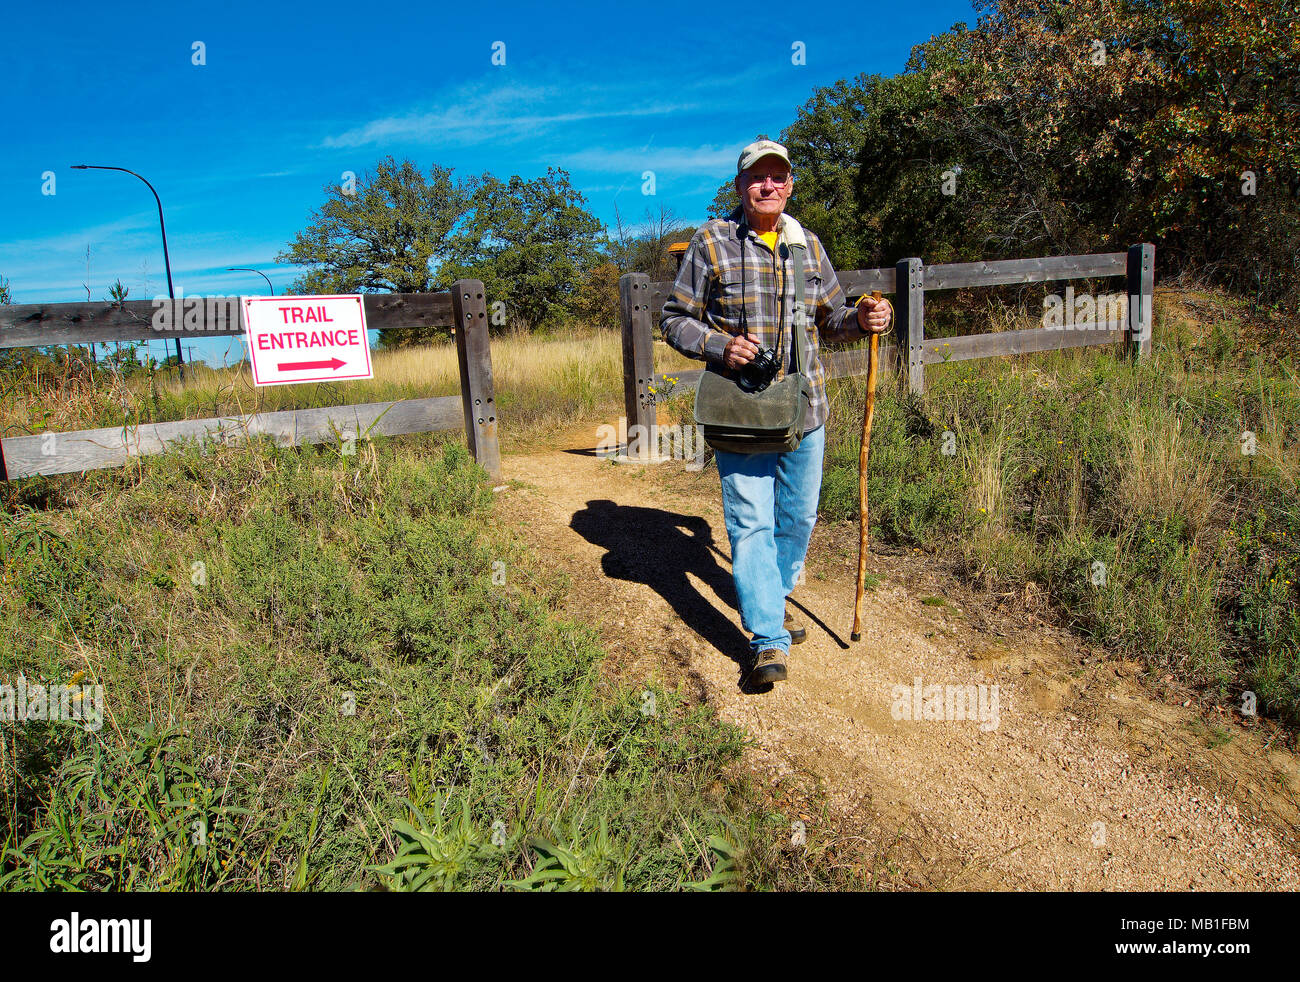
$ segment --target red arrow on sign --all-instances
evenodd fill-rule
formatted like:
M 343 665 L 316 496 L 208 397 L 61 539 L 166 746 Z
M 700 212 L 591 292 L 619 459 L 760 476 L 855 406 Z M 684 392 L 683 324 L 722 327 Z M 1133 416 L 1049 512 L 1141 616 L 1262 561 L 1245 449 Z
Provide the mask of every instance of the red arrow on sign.
M 293 371 L 328 368 L 334 370 L 344 366 L 346 362 L 336 357 L 328 360 L 281 363 L 277 364 L 280 371 Z

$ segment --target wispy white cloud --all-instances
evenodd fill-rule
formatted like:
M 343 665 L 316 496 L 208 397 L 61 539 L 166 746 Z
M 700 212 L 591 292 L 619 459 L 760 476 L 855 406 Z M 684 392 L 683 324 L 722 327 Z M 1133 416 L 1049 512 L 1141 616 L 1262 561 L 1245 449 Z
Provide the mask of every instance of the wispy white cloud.
M 94 249 L 100 243 L 133 240 L 151 231 L 156 238 L 158 232 L 157 211 L 141 212 L 108 222 L 86 227 L 75 231 L 25 239 L 6 239 L 3 243 L 4 254 L 20 262 L 25 258 L 31 258 L 41 253 L 84 252 L 88 244 Z
M 449 91 L 441 100 L 443 108 L 411 111 L 381 117 L 323 139 L 321 148 L 350 149 L 377 144 L 434 142 L 459 145 L 515 141 L 544 134 L 547 130 L 567 125 L 622 118 L 664 116 L 694 108 L 687 104 L 625 97 L 606 86 L 588 88 L 552 85 L 491 86 L 477 82 Z
M 84 254 L 87 243 L 91 243 L 91 299 L 101 300 L 112 280 L 119 277 L 136 300 L 166 293 L 166 278 L 156 227 L 128 237 L 104 233 L 124 223 L 112 223 L 76 233 L 27 240 L 4 266 L 3 274 L 13 285 L 16 303 L 77 301 L 86 300 Z M 274 241 L 244 241 L 224 230 L 169 237 L 174 285 L 179 293 L 210 294 L 253 292 L 262 279 L 251 274 L 226 272 L 228 266 L 260 266 L 279 284 L 298 273 L 291 265 L 273 267 L 266 261 L 284 246 Z
M 728 168 L 734 169 L 738 149 L 729 145 L 704 145 L 695 147 L 653 146 L 647 147 L 589 148 L 557 156 L 557 163 L 568 168 L 608 172 L 624 171 L 638 175 L 648 169 L 657 173 L 670 173 L 727 172 Z

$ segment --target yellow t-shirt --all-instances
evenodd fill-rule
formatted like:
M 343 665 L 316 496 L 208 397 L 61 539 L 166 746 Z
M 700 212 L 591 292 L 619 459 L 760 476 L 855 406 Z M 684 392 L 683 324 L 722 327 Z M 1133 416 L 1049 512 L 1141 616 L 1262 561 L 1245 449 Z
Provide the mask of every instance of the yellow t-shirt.
M 765 233 L 756 233 L 768 246 L 772 251 L 774 255 L 776 254 L 779 231 L 775 229 Z M 783 274 L 784 270 L 781 266 L 777 266 L 776 272 L 777 282 L 777 296 L 781 298 L 783 287 Z

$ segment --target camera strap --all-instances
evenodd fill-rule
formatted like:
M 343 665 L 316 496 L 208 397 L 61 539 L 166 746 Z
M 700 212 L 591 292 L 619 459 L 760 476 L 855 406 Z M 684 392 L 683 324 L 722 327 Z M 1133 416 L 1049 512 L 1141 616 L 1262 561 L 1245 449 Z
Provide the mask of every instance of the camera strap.
M 742 337 L 748 334 L 749 329 L 747 313 L 747 302 L 746 277 L 747 265 L 745 250 L 748 234 L 747 230 L 743 229 L 740 238 L 741 303 L 739 318 L 739 332 Z M 784 349 L 784 335 L 778 322 L 778 328 L 774 351 L 779 363 Z M 783 297 L 777 297 L 777 303 L 778 311 L 783 301 Z M 779 253 L 780 243 L 777 247 Z
M 777 258 L 783 243 L 792 261 L 795 299 L 792 313 L 790 365 L 790 374 L 802 373 L 807 341 L 805 328 L 806 320 L 806 286 L 804 278 L 804 263 L 807 250 L 806 241 L 801 225 L 795 219 L 783 214 L 781 229 L 783 242 L 777 242 Z M 740 239 L 741 303 L 739 317 L 739 329 L 742 336 L 748 333 L 745 247 L 748 234 L 741 234 Z M 778 330 L 775 347 L 775 355 L 783 362 L 784 342 L 784 331 Z M 784 302 L 783 296 L 778 299 L 778 310 Z

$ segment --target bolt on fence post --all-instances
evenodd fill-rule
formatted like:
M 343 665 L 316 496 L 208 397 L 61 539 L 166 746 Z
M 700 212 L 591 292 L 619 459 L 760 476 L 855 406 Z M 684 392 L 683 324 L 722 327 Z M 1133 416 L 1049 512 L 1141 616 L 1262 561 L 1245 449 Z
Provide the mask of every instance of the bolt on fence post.
M 1150 243 L 1139 243 L 1129 247 L 1127 257 L 1127 321 L 1125 327 L 1128 337 L 1126 346 L 1129 354 L 1141 358 L 1151 355 L 1153 320 L 1154 258 L 1154 245 Z
M 924 265 L 921 259 L 913 257 L 901 260 L 896 265 L 896 285 L 895 296 L 898 302 L 895 325 L 900 365 L 906 364 L 909 391 L 917 395 L 924 394 L 924 367 L 923 360 L 924 334 Z
M 486 470 L 493 481 L 501 480 L 501 467 L 497 431 L 497 412 L 495 404 L 484 284 L 479 280 L 461 279 L 451 285 L 451 298 L 460 376 L 460 384 L 467 442 L 474 459 Z
M 642 434 L 640 438 L 629 437 L 629 446 L 624 450 L 628 455 L 643 459 L 653 452 L 645 435 L 655 433 L 656 414 L 654 393 L 650 391 L 654 381 L 652 314 L 650 308 L 652 291 L 648 274 L 633 272 L 620 276 L 620 313 L 621 319 L 625 414 L 628 434 Z M 634 455 L 632 444 L 637 444 Z

